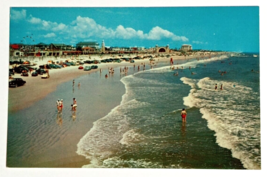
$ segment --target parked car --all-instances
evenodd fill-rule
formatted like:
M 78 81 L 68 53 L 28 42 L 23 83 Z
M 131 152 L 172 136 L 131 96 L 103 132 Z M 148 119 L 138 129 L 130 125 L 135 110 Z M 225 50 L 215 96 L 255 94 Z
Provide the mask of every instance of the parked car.
M 95 61 L 88 60 L 85 60 L 84 63 L 91 64 Z
M 27 81 L 25 81 L 21 78 L 15 78 L 9 81 L 9 87 L 15 87 L 24 85 L 26 82 Z
M 21 76 L 29 76 L 28 72 L 23 72 L 22 71 Z
M 47 64 L 43 65 L 40 65 L 39 68 L 44 69 L 46 65 L 46 69 L 51 69 L 51 67 Z
M 143 59 L 139 56 L 137 56 L 132 59 Z
M 73 66 L 77 65 L 73 62 L 70 62 L 68 63 L 72 66 Z
M 55 64 L 48 64 L 50 68 L 55 69 L 59 68 L 58 67 L 57 68 Z
M 92 64 L 91 69 L 97 69 L 99 67 L 97 65 L 93 65 Z
M 63 67 L 60 65 L 54 64 L 57 69 L 61 69 Z
M 64 66 L 66 67 L 71 66 L 70 63 L 66 62 L 64 62 L 63 65 Z
M 116 58 L 112 60 L 114 61 L 112 62 L 115 62 L 120 63 L 121 61 L 121 59 Z
M 10 76 L 15 74 L 13 69 L 9 69 L 9 74 Z
M 34 71 L 35 72 L 32 72 L 31 76 L 38 76 L 38 72 Z
M 83 69 L 83 66 L 79 66 L 78 69 Z
M 130 59 L 130 63 L 133 63 L 136 62 L 132 59 L 131 61 Z
M 128 58 L 122 58 L 123 60 L 127 61 L 131 60 Z
M 44 73 L 41 77 L 42 79 L 46 79 L 50 77 L 49 76 L 48 73 Z
M 27 70 L 28 72 L 29 69 L 23 66 L 18 66 L 20 67 L 15 67 L 14 69 L 16 73 L 20 73 L 24 70 Z
M 84 69 L 84 71 L 90 71 L 91 69 L 91 67 L 89 66 L 85 66 Z
M 104 59 L 100 61 L 102 62 L 100 63 L 106 63 L 107 62 L 106 59 Z
M 40 68 L 36 70 L 37 73 L 41 75 L 42 75 L 47 72 L 43 69 Z

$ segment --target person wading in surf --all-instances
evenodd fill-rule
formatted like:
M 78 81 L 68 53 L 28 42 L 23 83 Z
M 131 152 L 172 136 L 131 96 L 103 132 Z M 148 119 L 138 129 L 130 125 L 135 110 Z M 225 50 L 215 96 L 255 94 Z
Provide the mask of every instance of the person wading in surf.
M 182 122 L 186 122 L 186 118 L 187 114 L 185 109 L 183 108 L 181 112 Z

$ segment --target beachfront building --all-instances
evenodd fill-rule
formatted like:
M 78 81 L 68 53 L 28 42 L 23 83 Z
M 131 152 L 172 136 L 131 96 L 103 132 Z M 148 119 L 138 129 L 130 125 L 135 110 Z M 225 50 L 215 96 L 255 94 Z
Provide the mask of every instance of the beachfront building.
M 105 53 L 105 44 L 103 39 L 100 52 L 103 53 Z
M 96 42 L 80 42 L 76 44 L 76 48 L 77 50 L 81 49 L 85 47 L 89 47 L 97 49 L 99 49 L 99 44 Z
M 82 49 L 82 53 L 85 54 L 95 53 L 96 51 L 96 49 L 91 47 L 83 47 Z
M 180 50 L 187 52 L 188 51 L 192 50 L 192 46 L 187 44 L 184 44 L 182 45 Z
M 24 56 L 24 52 L 19 50 L 14 50 L 10 52 L 10 56 L 19 57 Z
M 169 45 L 161 47 L 157 45 L 156 45 L 154 49 L 154 52 L 157 53 L 170 53 L 170 50 Z
M 59 44 L 51 43 L 49 46 L 49 50 L 57 50 L 55 51 L 60 50 L 72 50 L 72 46 L 70 45 L 63 44 Z
M 49 47 L 49 45 L 41 42 L 35 45 L 35 50 L 47 50 Z
M 131 48 L 129 47 L 110 47 L 109 49 L 109 53 L 127 53 L 131 51 Z

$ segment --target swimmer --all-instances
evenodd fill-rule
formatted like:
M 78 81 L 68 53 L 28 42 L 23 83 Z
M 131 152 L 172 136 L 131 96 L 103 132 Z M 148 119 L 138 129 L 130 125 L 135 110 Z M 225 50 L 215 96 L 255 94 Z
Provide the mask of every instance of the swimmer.
M 106 73 L 105 78 L 108 78 L 108 75 Z
M 58 99 L 56 103 L 58 111 L 59 111 L 60 99 Z
M 186 122 L 186 118 L 187 114 L 186 110 L 183 108 L 181 112 L 182 122 Z
M 223 90 L 223 84 L 221 84 L 220 90 Z
M 73 98 L 72 110 L 76 110 L 77 104 L 77 102 L 75 98 Z
M 59 111 L 62 111 L 63 107 L 63 99 L 61 99 L 61 101 L 59 103 Z
M 217 83 L 215 86 L 215 90 L 217 90 Z
M 80 87 L 80 81 L 78 84 L 78 87 Z

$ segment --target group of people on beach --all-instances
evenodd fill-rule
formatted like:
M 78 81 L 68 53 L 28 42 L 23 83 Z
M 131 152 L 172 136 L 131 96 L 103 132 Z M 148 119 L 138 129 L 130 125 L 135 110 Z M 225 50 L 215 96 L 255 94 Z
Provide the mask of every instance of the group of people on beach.
M 218 88 L 217 84 L 215 84 L 215 90 L 219 89 Z M 220 90 L 223 90 L 223 84 L 221 84 Z
M 57 105 L 58 112 L 62 112 L 63 108 L 63 99 L 58 99 L 56 102 L 56 107 Z M 73 98 L 73 104 L 71 104 L 71 107 L 73 111 L 76 111 L 77 106 L 77 102 L 75 98 Z

